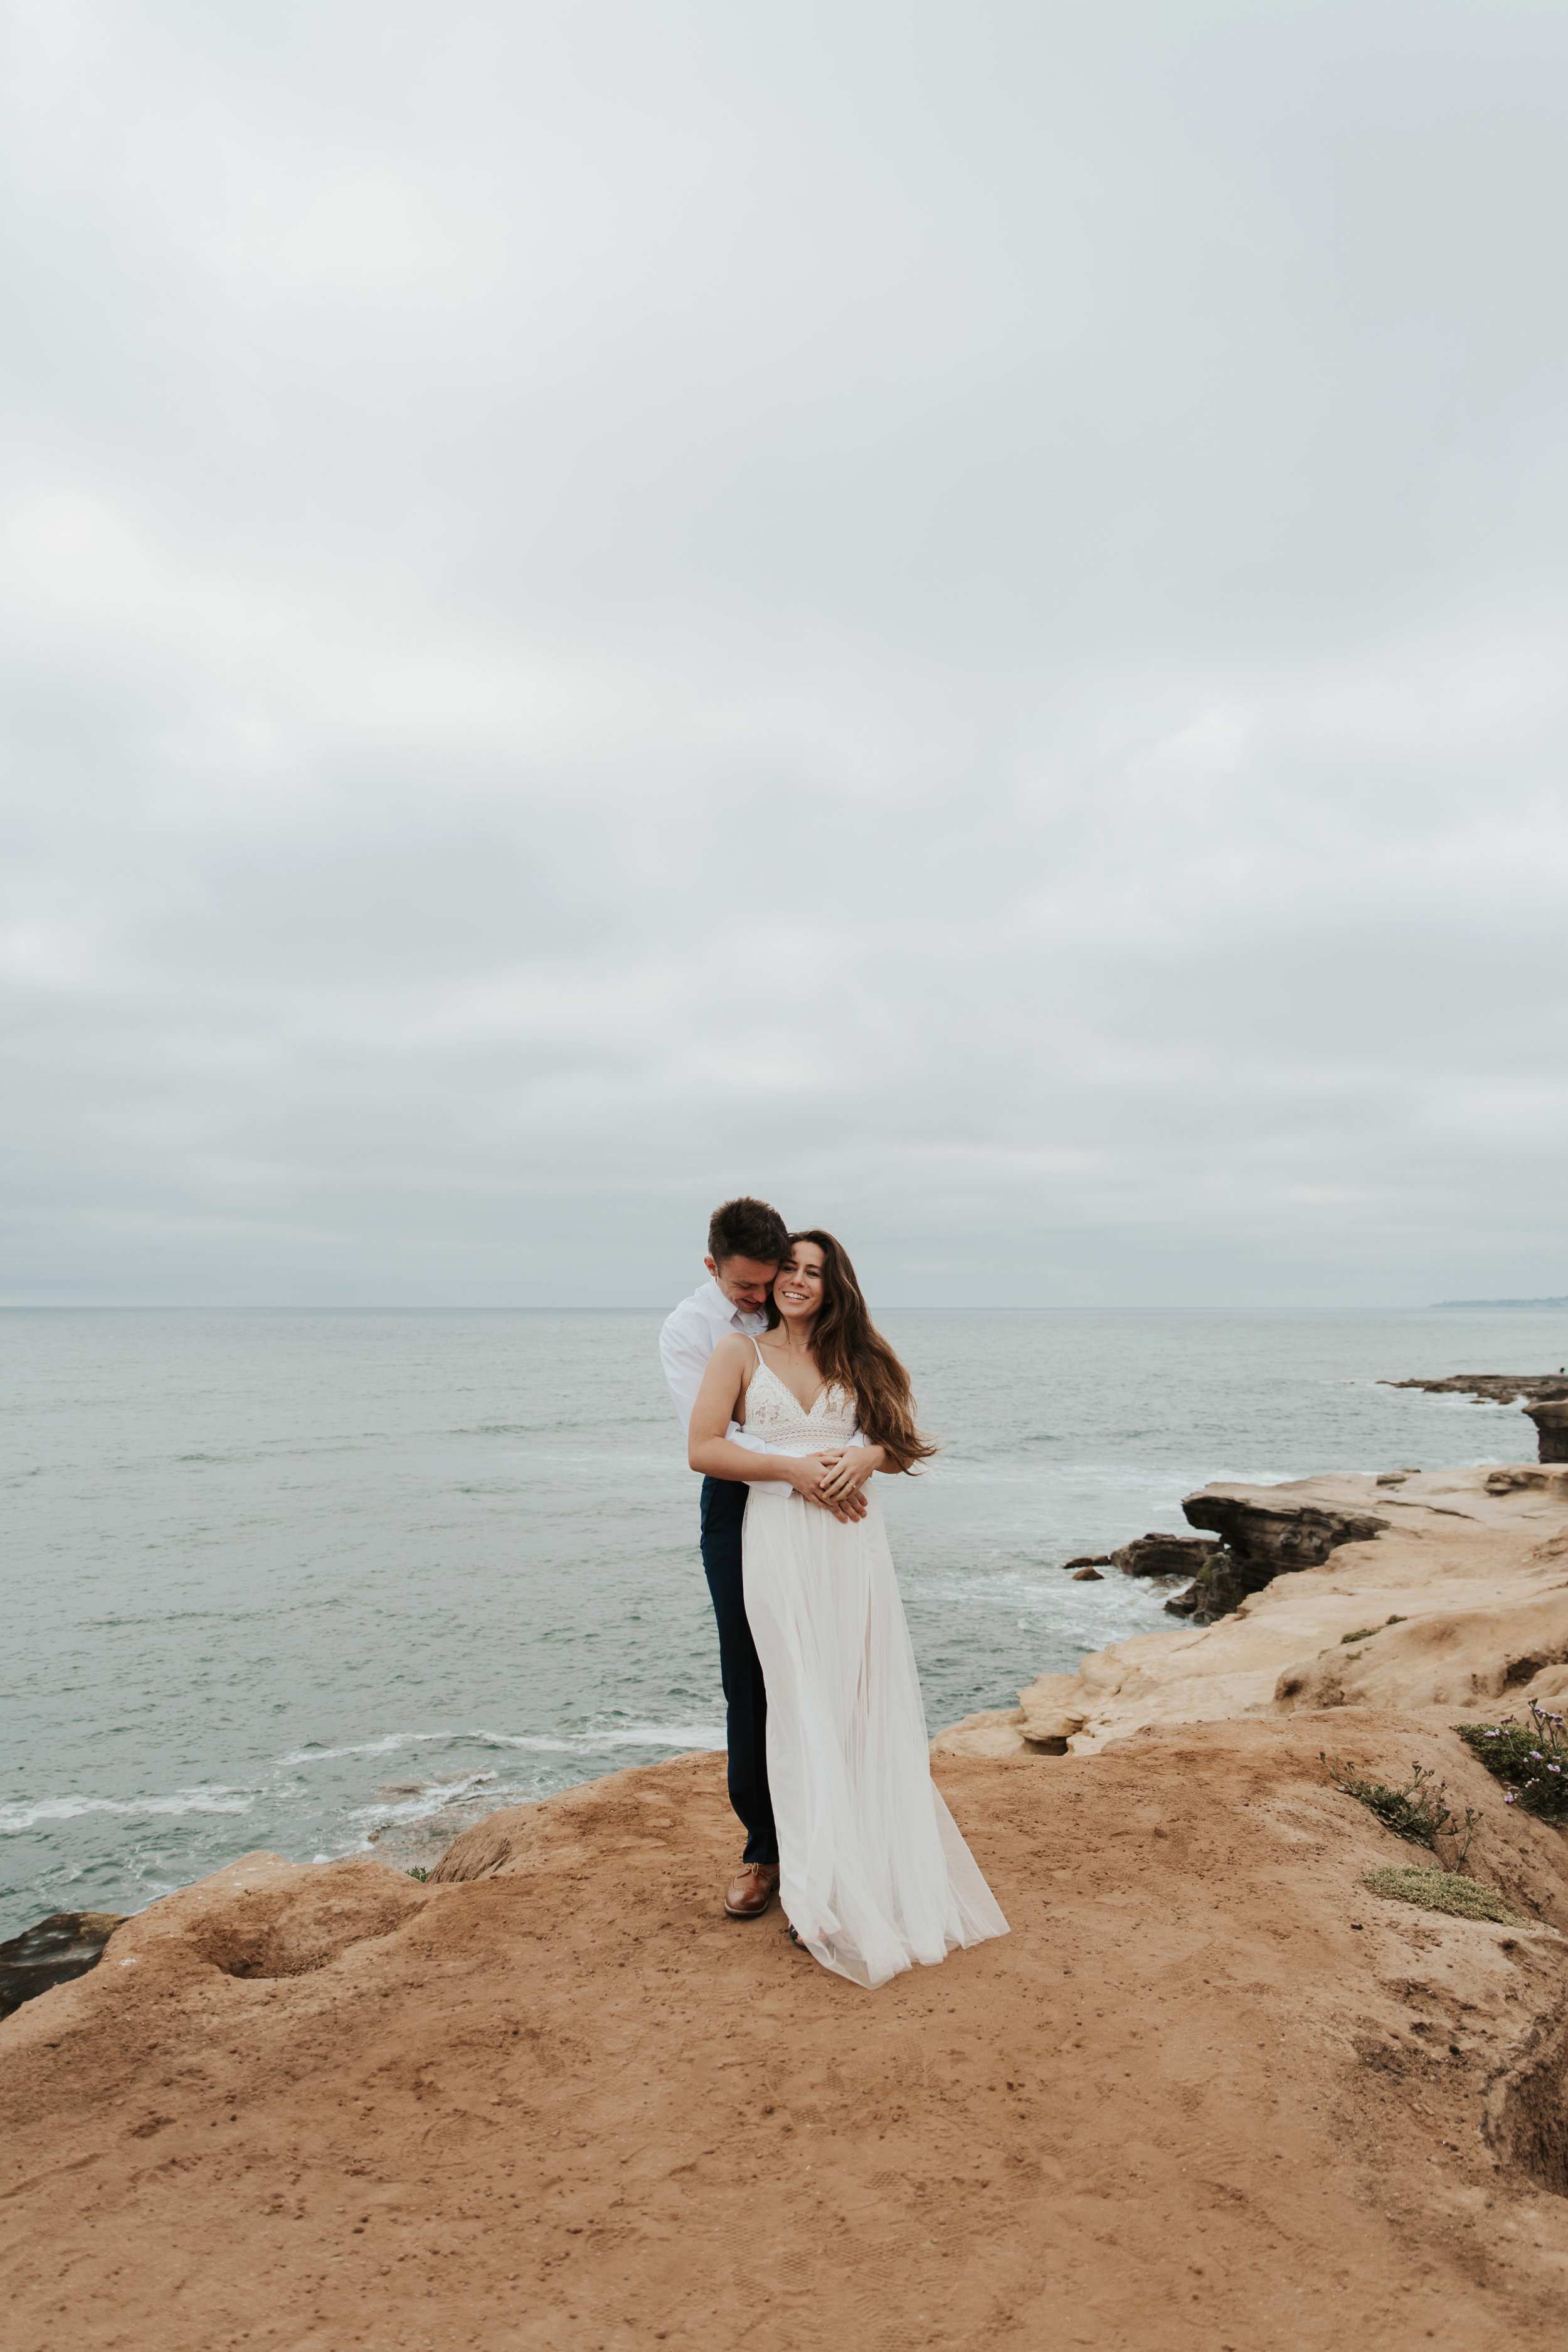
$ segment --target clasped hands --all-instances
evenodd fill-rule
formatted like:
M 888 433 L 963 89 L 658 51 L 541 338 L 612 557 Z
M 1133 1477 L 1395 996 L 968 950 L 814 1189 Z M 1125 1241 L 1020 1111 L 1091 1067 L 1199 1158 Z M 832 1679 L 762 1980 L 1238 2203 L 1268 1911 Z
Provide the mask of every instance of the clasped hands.
M 882 1461 L 880 1447 L 852 1446 L 795 1458 L 790 1475 L 790 1483 L 806 1501 L 828 1510 L 840 1523 L 854 1523 L 865 1518 L 869 1505 L 863 1487 Z

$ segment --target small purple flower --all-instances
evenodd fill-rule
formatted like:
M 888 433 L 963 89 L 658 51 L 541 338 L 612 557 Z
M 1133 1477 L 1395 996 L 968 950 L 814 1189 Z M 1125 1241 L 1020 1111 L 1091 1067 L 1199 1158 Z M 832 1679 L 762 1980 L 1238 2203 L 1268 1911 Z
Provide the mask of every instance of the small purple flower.
M 1518 1790 L 1510 1790 L 1505 1794 L 1505 1803 L 1512 1805 L 1518 1801 Z

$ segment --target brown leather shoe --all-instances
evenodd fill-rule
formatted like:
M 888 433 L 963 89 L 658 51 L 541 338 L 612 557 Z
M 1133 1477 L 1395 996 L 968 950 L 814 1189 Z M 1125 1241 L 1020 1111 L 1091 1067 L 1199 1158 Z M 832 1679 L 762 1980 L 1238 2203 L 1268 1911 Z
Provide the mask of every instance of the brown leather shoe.
M 723 1907 L 727 1916 L 736 1918 L 757 1918 L 766 1912 L 779 1886 L 780 1874 L 778 1865 L 743 1864 L 726 1890 Z

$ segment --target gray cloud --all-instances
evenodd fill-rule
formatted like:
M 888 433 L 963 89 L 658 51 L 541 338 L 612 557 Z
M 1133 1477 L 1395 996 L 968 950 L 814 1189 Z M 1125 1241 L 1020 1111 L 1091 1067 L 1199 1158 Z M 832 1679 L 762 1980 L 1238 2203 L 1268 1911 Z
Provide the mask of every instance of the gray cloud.
M 301 5 L 86 5 L 14 9 L 6 63 L 5 290 L 14 337 L 0 479 L 4 763 L 0 953 L 7 1016 L 9 1297 L 653 1304 L 683 1280 L 710 1199 L 743 1186 L 843 1229 L 879 1297 L 897 1303 L 1334 1304 L 1562 1290 L 1568 702 L 1563 642 L 1568 340 L 1556 291 L 1567 158 L 1555 120 L 1568 25 L 1546 7 L 1162 5 L 741 7 Z

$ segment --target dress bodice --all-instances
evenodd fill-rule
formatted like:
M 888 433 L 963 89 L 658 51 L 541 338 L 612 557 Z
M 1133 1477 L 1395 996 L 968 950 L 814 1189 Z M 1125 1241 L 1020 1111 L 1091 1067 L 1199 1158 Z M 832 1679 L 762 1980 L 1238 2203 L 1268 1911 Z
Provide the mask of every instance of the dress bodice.
M 797 1454 L 849 1445 L 856 1436 L 856 1401 L 853 1394 L 838 1387 L 821 1389 L 809 1412 L 804 1412 L 793 1392 L 772 1370 L 757 1349 L 757 1365 L 746 1391 L 746 1433 L 771 1453 Z

